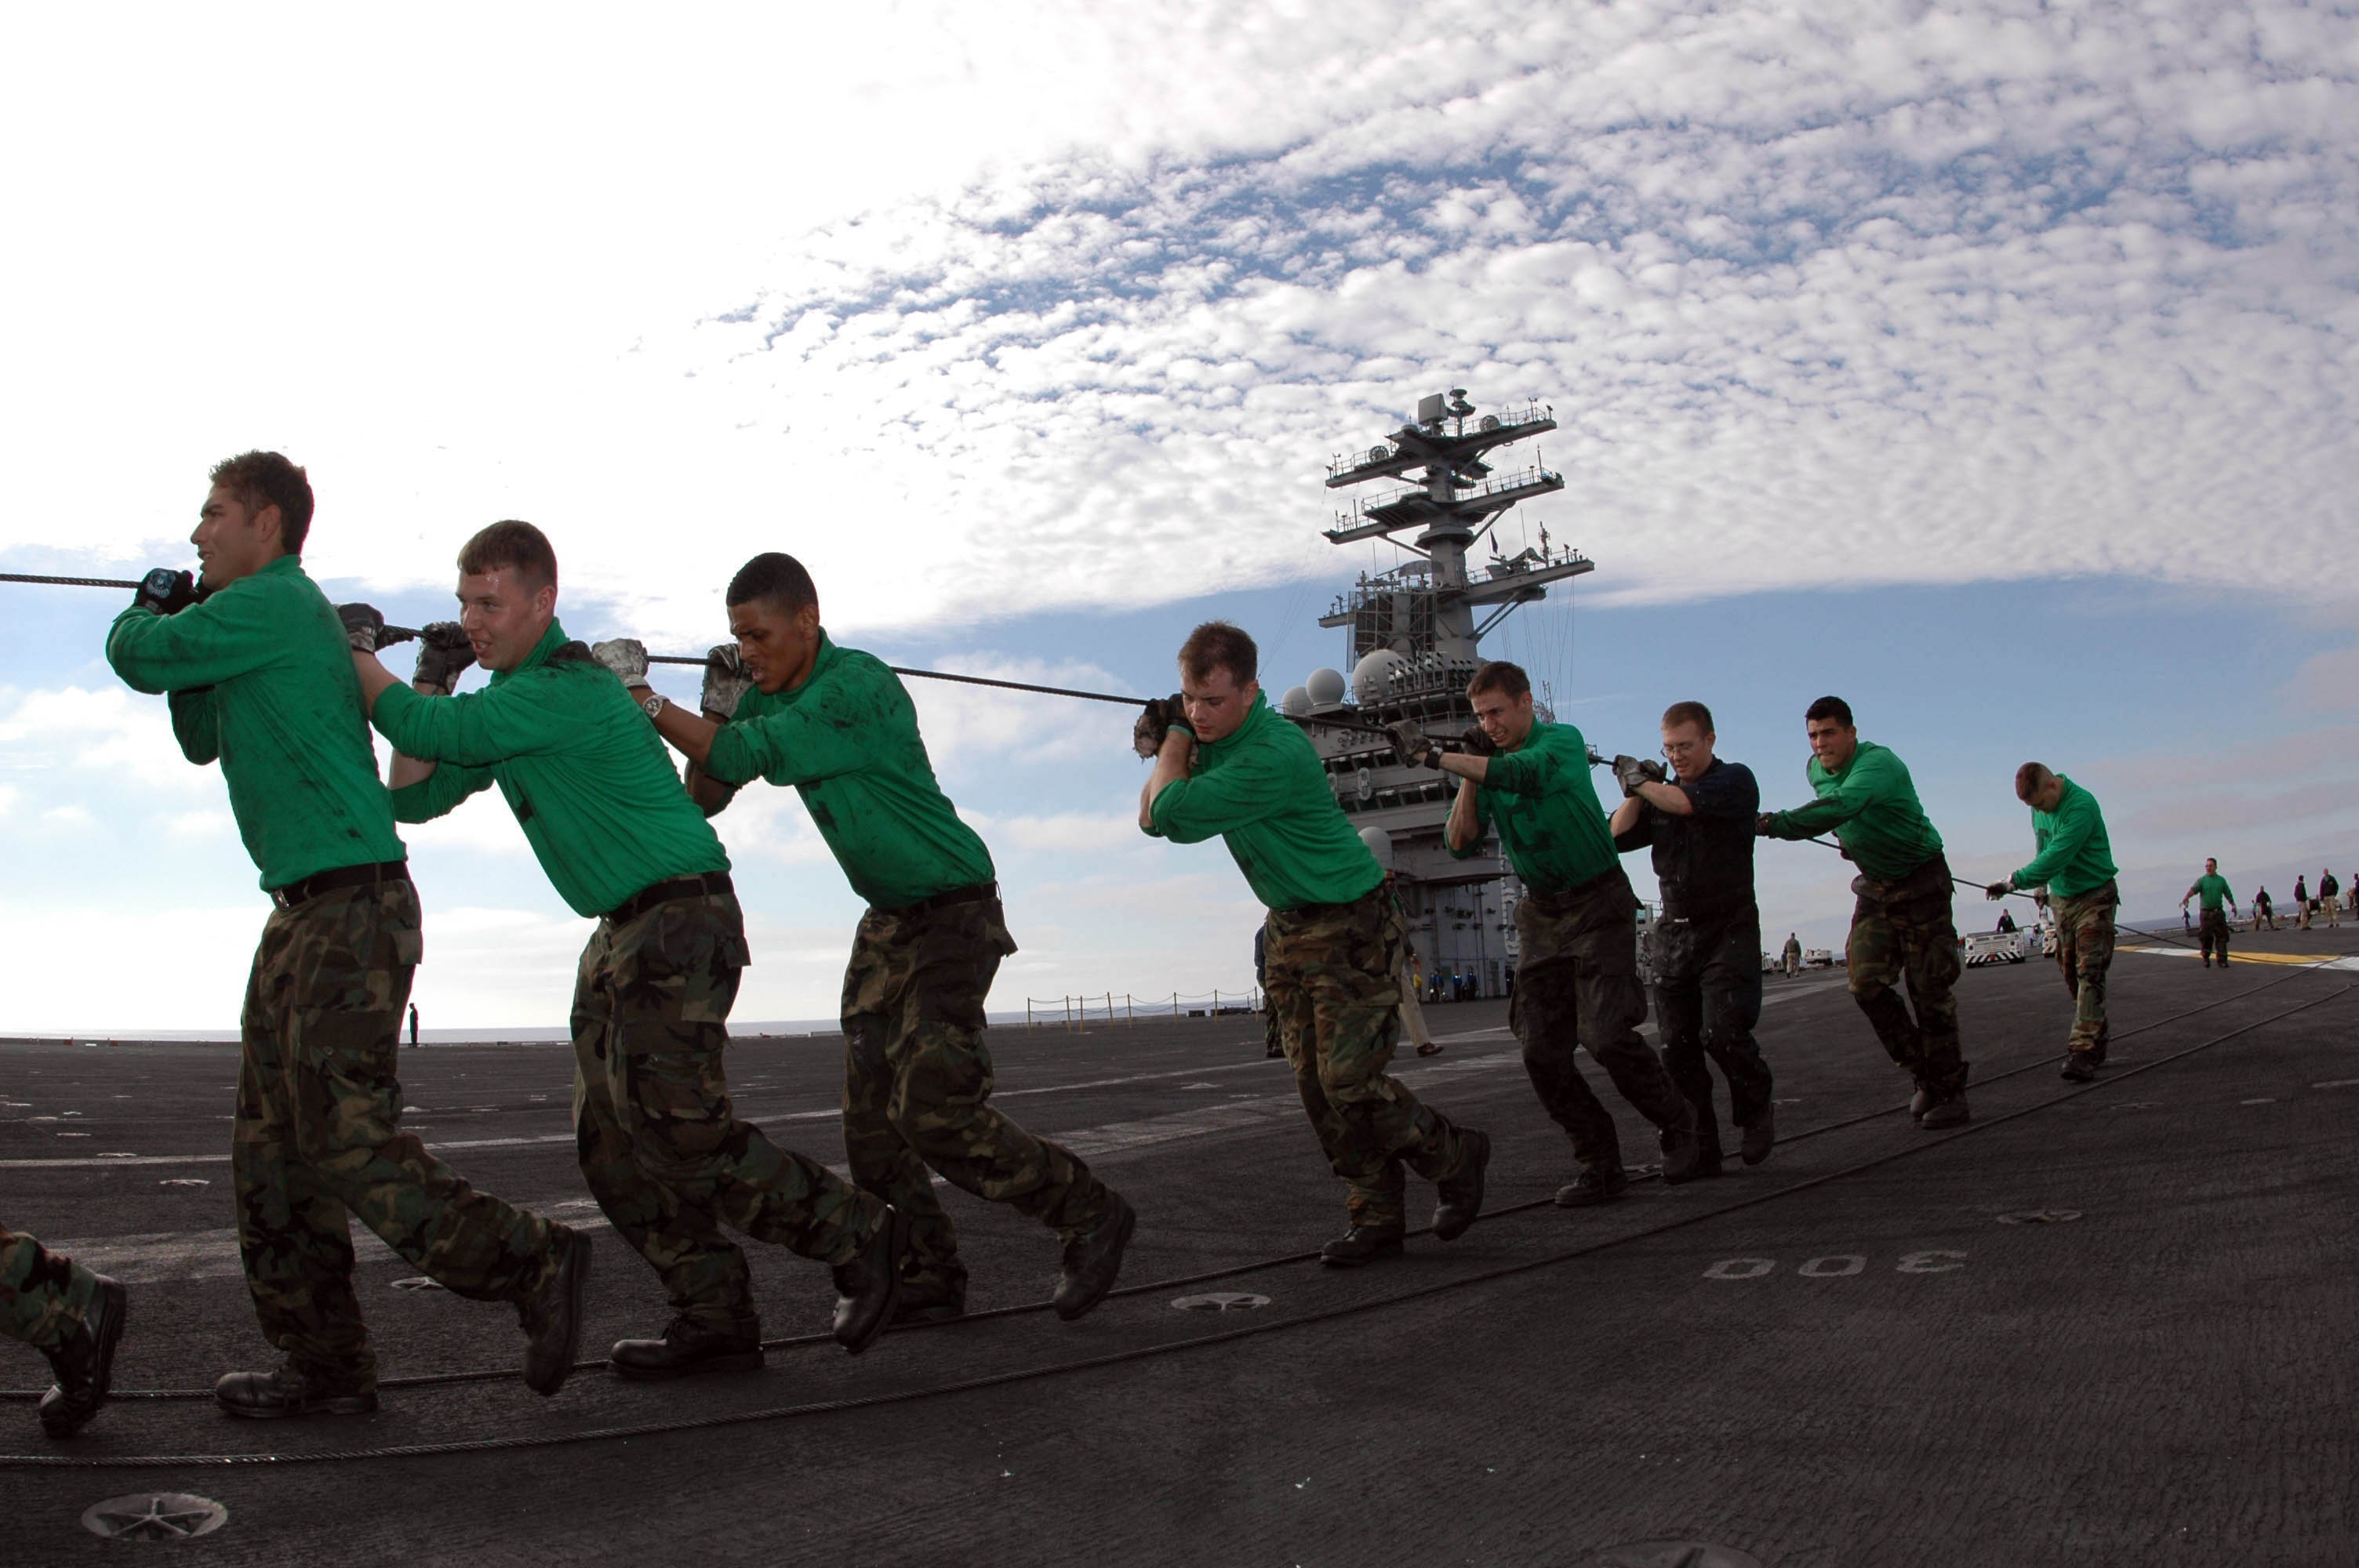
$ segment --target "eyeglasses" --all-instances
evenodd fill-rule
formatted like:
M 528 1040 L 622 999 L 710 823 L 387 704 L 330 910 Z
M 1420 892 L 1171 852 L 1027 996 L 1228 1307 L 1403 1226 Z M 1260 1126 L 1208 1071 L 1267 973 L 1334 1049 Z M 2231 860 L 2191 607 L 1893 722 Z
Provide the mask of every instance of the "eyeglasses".
M 1691 741 L 1666 743 L 1659 748 L 1661 755 L 1669 760 L 1675 760 L 1690 755 L 1701 750 L 1703 741 Z

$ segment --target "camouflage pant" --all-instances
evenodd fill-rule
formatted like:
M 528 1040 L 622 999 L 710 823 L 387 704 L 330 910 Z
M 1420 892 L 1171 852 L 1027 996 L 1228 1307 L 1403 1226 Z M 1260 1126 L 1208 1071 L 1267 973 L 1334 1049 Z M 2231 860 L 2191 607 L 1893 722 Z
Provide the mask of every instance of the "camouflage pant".
M 1002 958 L 1016 950 L 995 896 L 908 914 L 870 909 L 860 923 L 844 981 L 842 1011 L 846 1044 L 843 1130 L 851 1168 L 859 1186 L 901 1209 L 912 1225 L 904 1283 L 922 1298 L 962 1297 L 966 1277 L 952 1223 L 934 1193 L 929 1168 L 962 1190 L 1042 1221 L 1066 1238 L 1095 1223 L 1108 1209 L 1111 1193 L 1071 1152 L 1034 1135 L 988 1104 L 995 1076 L 984 1036 L 984 1001 Z
M 422 949 L 418 897 L 403 881 L 330 892 L 269 915 L 254 963 L 241 1022 L 242 1053 L 233 1141 L 233 1186 L 245 1277 L 266 1339 L 300 1367 L 340 1387 L 373 1388 L 376 1363 L 353 1289 L 349 1217 L 357 1217 L 419 1271 L 462 1297 L 516 1302 L 546 1283 L 560 1227 L 474 1189 L 398 1127 L 397 1028 Z
M 2212 956 L 2216 945 L 2219 961 L 2224 965 L 2228 959 L 2230 929 L 2224 911 L 2218 907 L 2206 907 L 2201 912 L 2199 932 L 2199 940 L 2202 956 L 2208 961 Z M 2308 908 L 2306 904 L 2302 924 L 2305 927 L 2309 925 Z
M 2112 880 L 2085 894 L 2054 900 L 2060 971 L 2076 1000 L 2069 1044 L 2071 1053 L 2103 1060 L 2109 1042 L 2110 1026 L 2105 1011 L 2107 974 L 2114 948 L 2118 891 Z
M 97 1294 L 97 1277 L 63 1255 L 48 1251 L 31 1236 L 13 1232 L 0 1224 L 0 1332 L 45 1352 L 57 1350 L 66 1336 L 84 1322 Z
M 1857 899 L 1848 943 L 1849 989 L 1892 1059 L 1938 1095 L 1962 1091 L 1968 1069 L 1962 1054 L 1953 987 L 1962 970 L 1951 908 L 1952 881 L 1944 857 L 1939 854 L 1903 878 L 1886 883 L 1861 875 L 1853 883 Z M 1896 989 L 1906 979 L 1909 1003 L 1904 1004 Z
M 1696 1122 L 1690 1107 L 1639 1033 L 1647 1004 L 1636 961 L 1636 896 L 1619 866 L 1560 895 L 1528 892 L 1517 904 L 1515 916 L 1521 942 L 1517 985 L 1510 1006 L 1510 1026 L 1522 1046 L 1524 1065 L 1544 1109 L 1568 1134 L 1576 1160 L 1585 1168 L 1608 1172 L 1622 1166 L 1619 1137 L 1612 1116 L 1585 1081 L 1573 1056 L 1584 1045 L 1624 1098 L 1666 1134 L 1689 1130 Z
M 1665 1068 L 1695 1113 L 1698 1132 L 1707 1162 L 1721 1152 L 1709 1058 L 1727 1079 L 1732 1119 L 1738 1128 L 1750 1128 L 1771 1106 L 1773 1077 L 1752 1033 L 1764 1004 L 1757 916 L 1749 909 L 1740 915 L 1704 920 L 1666 919 L 1656 925 L 1654 999 Z
M 580 1167 L 603 1212 L 661 1276 L 675 1314 L 707 1327 L 732 1333 L 759 1334 L 747 1260 L 721 1225 L 832 1264 L 847 1263 L 874 1235 L 884 1206 L 815 1162 L 773 1144 L 757 1128 L 735 1118 L 725 1076 L 726 1023 L 748 956 L 737 900 L 724 892 L 663 902 L 622 923 L 601 919 L 580 959 L 571 1022 L 577 1069 L 574 1112 Z
M 1270 913 L 1266 921 L 1266 990 L 1307 1115 L 1333 1171 L 1349 1185 L 1348 1210 L 1351 1224 L 1398 1230 L 1407 1222 L 1404 1164 L 1433 1182 L 1458 1174 L 1469 1157 L 1470 1144 L 1456 1127 L 1386 1072 L 1397 1044 L 1403 926 L 1390 897 L 1381 887 L 1353 903 Z

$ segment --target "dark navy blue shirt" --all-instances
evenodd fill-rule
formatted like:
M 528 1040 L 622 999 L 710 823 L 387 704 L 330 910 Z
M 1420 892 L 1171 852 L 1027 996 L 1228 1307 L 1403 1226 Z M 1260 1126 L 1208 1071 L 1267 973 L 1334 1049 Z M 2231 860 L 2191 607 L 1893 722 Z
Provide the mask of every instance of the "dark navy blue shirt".
M 1695 781 L 1668 780 L 1686 795 L 1694 812 L 1689 816 L 1673 815 L 1642 800 L 1638 818 L 1628 832 L 1616 836 L 1615 848 L 1623 852 L 1651 846 L 1653 868 L 1659 881 L 1665 918 L 1712 919 L 1756 913 L 1753 858 L 1760 795 L 1756 781 L 1746 766 L 1717 759 Z

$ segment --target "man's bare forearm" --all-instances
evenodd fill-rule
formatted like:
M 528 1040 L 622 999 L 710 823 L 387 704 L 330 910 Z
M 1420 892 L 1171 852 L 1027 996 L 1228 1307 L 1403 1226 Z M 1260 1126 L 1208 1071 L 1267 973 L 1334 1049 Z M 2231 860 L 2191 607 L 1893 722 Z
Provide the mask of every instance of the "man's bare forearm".
M 1490 758 L 1486 756 L 1456 752 L 1436 752 L 1435 760 L 1442 772 L 1479 784 L 1486 781 Z
M 372 717 L 377 701 L 386 691 L 403 682 L 385 668 L 373 653 L 353 650 L 352 655 L 362 690 L 364 712 Z M 434 773 L 437 764 L 434 761 L 412 758 L 397 751 L 393 753 L 386 783 L 388 790 L 397 790 L 422 782 Z M 413 688 L 426 696 L 449 695 L 437 687 L 413 683 Z
M 1462 777 L 1461 787 L 1450 812 L 1445 829 L 1448 845 L 1452 850 L 1462 850 L 1473 845 L 1478 837 L 1475 805 L 1477 784 L 1472 775 Z M 1472 760 L 1480 763 L 1486 759 L 1476 758 Z M 1460 760 L 1451 755 L 1446 761 Z
M 1141 792 L 1138 819 L 1141 829 L 1152 830 L 1152 804 L 1165 787 L 1187 776 L 1192 750 L 1195 743 L 1193 736 L 1175 726 L 1166 736 L 1157 753 L 1153 768 Z
M 1636 799 L 1641 799 L 1670 815 L 1685 816 L 1693 814 L 1693 805 L 1684 791 L 1674 784 L 1648 782 L 1641 784 Z
M 694 764 L 700 774 L 714 741 L 720 732 L 721 724 L 713 719 L 700 715 L 678 704 L 666 702 L 654 719 L 655 728 L 663 740 Z

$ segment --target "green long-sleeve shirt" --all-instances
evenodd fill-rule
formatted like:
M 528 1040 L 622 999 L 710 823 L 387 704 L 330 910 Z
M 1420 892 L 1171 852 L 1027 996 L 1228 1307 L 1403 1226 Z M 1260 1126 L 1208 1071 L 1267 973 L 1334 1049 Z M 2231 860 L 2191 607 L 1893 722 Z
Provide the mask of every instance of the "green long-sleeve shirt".
M 2055 898 L 2074 898 L 2093 891 L 2116 875 L 2100 806 L 2090 792 L 2060 774 L 2062 795 L 2053 813 L 2033 810 L 2033 823 L 2037 852 L 2033 860 L 2013 874 L 2017 887 L 2028 889 L 2046 885 Z
M 1475 854 L 1483 830 L 1495 827 L 1502 848 L 1519 879 L 1531 890 L 1546 893 L 1562 892 L 1592 880 L 1619 864 L 1608 819 L 1591 783 L 1586 738 L 1571 724 L 1537 722 L 1516 750 L 1492 755 L 1475 797 L 1477 840 L 1451 852 L 1461 860 Z
M 1829 773 L 1814 755 L 1808 763 L 1805 773 L 1818 798 L 1807 806 L 1774 814 L 1768 836 L 1797 841 L 1831 829 L 1865 875 L 1880 881 L 1894 881 L 1915 871 L 1942 850 L 1942 840 L 1925 815 L 1906 765 L 1888 748 L 1860 741 L 1850 762 L 1838 773 Z
M 1366 894 L 1383 881 L 1383 870 L 1338 806 L 1315 748 L 1296 725 L 1271 711 L 1260 693 L 1237 730 L 1220 741 L 1200 744 L 1195 773 L 1165 785 L 1149 805 L 1150 833 L 1176 843 L 1196 843 L 1220 835 L 1258 900 L 1273 911 L 1351 902 Z
M 496 672 L 484 690 L 454 697 L 429 697 L 398 684 L 378 697 L 373 718 L 377 730 L 401 754 L 440 764 L 426 779 L 391 793 L 393 814 L 401 822 L 420 822 L 441 816 L 495 782 L 549 880 L 571 908 L 586 917 L 604 914 L 651 883 L 697 873 L 728 871 L 730 860 L 713 830 L 682 787 L 662 742 L 625 688 L 553 622 L 529 655 L 515 670 Z
M 201 765 L 219 760 L 240 834 L 266 889 L 278 889 L 324 871 L 406 859 L 378 773 L 346 634 L 334 609 L 292 555 L 285 555 L 170 617 L 135 605 L 117 617 L 108 634 L 105 657 L 129 687 L 145 693 L 168 692 L 173 731 L 187 759 Z
M 888 666 L 867 653 L 836 647 L 823 632 L 812 670 L 801 687 L 772 695 L 750 689 L 713 741 L 701 771 L 732 791 L 758 776 L 776 785 L 794 787 L 853 889 L 875 908 L 903 908 L 940 892 L 993 880 L 993 861 L 980 837 L 959 817 L 932 770 L 908 693 Z

